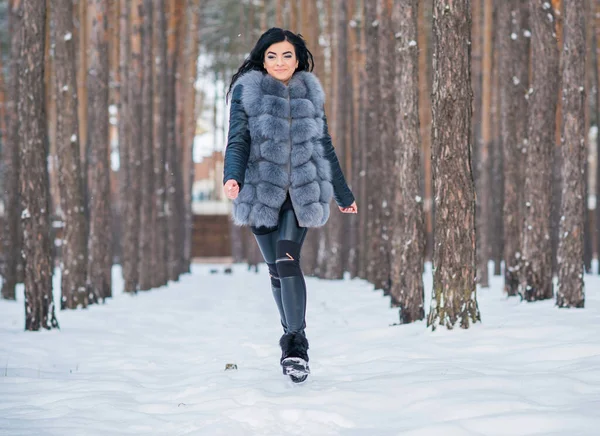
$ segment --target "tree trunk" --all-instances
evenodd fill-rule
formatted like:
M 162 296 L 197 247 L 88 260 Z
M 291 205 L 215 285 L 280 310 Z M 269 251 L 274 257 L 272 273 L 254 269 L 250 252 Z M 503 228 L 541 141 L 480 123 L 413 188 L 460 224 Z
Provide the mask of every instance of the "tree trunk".
M 4 69 L 4 64 L 2 59 L 3 55 L 1 45 L 0 47 L 0 143 L 4 143 L 7 133 L 7 126 L 6 103 L 7 103 L 6 94 L 5 78 Z
M 434 0 L 434 11 L 433 24 L 434 34 L 432 128 L 432 159 L 436 212 L 435 221 L 433 290 L 431 308 L 428 318 L 428 326 L 435 330 L 439 324 L 450 329 L 459 324 L 463 329 L 468 327 L 481 319 L 476 298 L 475 273 L 476 269 L 475 254 L 475 196 L 470 156 L 471 148 L 471 135 L 472 97 L 470 71 L 471 39 L 471 5 L 469 0 L 457 0 L 450 5 L 444 0 Z
M 139 247 L 138 257 L 139 261 L 139 290 L 148 290 L 152 288 L 153 268 L 151 254 L 154 250 L 153 243 L 153 235 L 155 231 L 153 220 L 154 193 L 153 160 L 153 118 L 153 89 L 152 74 L 153 68 L 152 37 L 152 25 L 153 21 L 152 0 L 143 0 L 142 47 L 142 67 L 143 73 L 141 103 L 141 124 L 142 128 L 140 140 L 142 149 L 141 156 L 141 191 Z
M 554 148 L 558 77 L 558 56 L 556 40 L 554 33 L 554 12 L 548 2 L 541 3 L 535 0 L 529 0 L 532 33 L 531 40 L 532 47 L 531 56 L 532 73 L 528 112 L 528 140 L 524 189 L 524 198 L 525 202 L 523 238 L 523 267 L 520 290 L 522 296 L 528 301 L 548 299 L 553 297 L 552 271 L 551 220 L 553 153 Z
M 392 284 L 390 292 L 392 299 L 392 303 L 400 307 L 399 316 L 401 324 L 413 322 L 424 318 L 424 290 L 423 283 L 424 249 L 423 218 L 420 182 L 420 152 L 418 96 L 419 95 L 417 33 L 418 0 L 395 0 L 392 18 L 394 24 L 396 61 L 395 62 L 395 89 L 403 91 L 396 94 L 396 128 L 395 137 L 399 140 L 394 152 L 394 165 L 392 174 L 398 174 L 398 182 L 393 184 L 395 196 L 394 205 L 395 212 L 392 234 Z
M 395 98 L 396 91 L 392 85 L 395 79 L 395 70 L 393 62 L 390 68 L 379 68 L 379 84 L 381 99 L 378 106 L 379 110 L 379 121 L 380 141 L 376 149 L 379 164 L 376 170 L 380 173 L 378 189 L 370 194 L 377 198 L 375 206 L 378 211 L 380 223 L 377 228 L 379 233 L 378 260 L 377 272 L 374 283 L 376 288 L 383 289 L 385 295 L 389 293 L 391 286 L 391 270 L 392 266 L 391 247 L 391 240 L 395 223 L 393 222 L 395 211 L 393 182 L 389 179 L 389 175 L 393 174 L 394 169 L 392 164 L 396 145 L 395 130 L 396 117 Z M 391 18 L 393 7 L 393 0 L 378 0 L 379 24 L 379 59 L 385 59 L 390 53 L 394 53 L 394 30 L 392 26 Z
M 293 32 L 298 33 L 299 31 L 297 22 L 298 20 L 298 5 L 297 0 L 288 0 L 289 10 L 289 18 L 290 22 L 288 28 L 290 30 Z
M 565 21 L 562 59 L 563 133 L 564 143 L 561 147 L 563 151 L 562 183 L 563 181 L 558 253 L 558 266 L 557 307 L 584 307 L 583 233 L 586 198 L 583 167 L 585 159 L 585 92 L 584 88 L 585 74 L 586 42 L 584 24 L 584 0 L 564 0 Z
M 361 144 L 359 138 L 359 114 L 361 109 L 360 100 L 360 48 L 358 40 L 357 24 L 355 19 L 357 11 L 355 2 L 350 2 L 347 12 L 347 22 L 349 23 L 348 48 L 349 70 L 348 75 L 350 108 L 347 121 L 348 125 L 346 142 L 351 146 L 346 154 L 346 165 L 349 170 L 346 176 L 358 199 L 361 199 L 358 187 L 360 183 L 360 164 Z M 348 216 L 349 220 L 348 226 L 349 230 L 347 239 L 348 249 L 348 255 L 347 270 L 352 278 L 358 277 L 359 264 L 361 247 L 360 236 L 360 215 L 354 216 Z
M 476 182 L 478 211 L 476 223 L 478 236 L 477 241 L 478 254 L 477 259 L 477 280 L 480 286 L 484 288 L 489 287 L 488 263 L 490 258 L 490 223 L 492 219 L 492 176 L 492 168 L 490 156 L 490 151 L 492 138 L 491 117 L 492 76 L 493 34 L 493 5 L 491 0 L 484 0 L 483 7 L 483 13 L 484 19 L 482 28 L 483 33 L 482 68 L 481 121 L 481 146 L 478 150 L 478 166 Z
M 142 14 L 143 0 L 135 0 L 131 5 L 130 34 L 130 52 L 128 86 L 128 115 L 130 130 L 130 141 L 128 145 L 128 151 L 127 172 L 129 180 L 126 199 L 125 235 L 127 236 L 123 253 L 124 258 L 123 273 L 125 292 L 136 293 L 139 286 L 139 248 L 140 234 L 142 174 L 141 170 L 142 148 L 140 140 L 142 136 L 142 110 L 141 101 L 143 81 L 142 46 L 143 18 Z
M 90 229 L 88 251 L 88 280 L 91 286 L 90 293 L 99 299 L 104 299 L 112 296 L 112 280 L 111 276 L 112 260 L 111 203 L 109 176 L 110 172 L 109 154 L 110 150 L 109 138 L 108 99 L 109 95 L 108 48 L 106 29 L 107 23 L 107 0 L 93 0 L 88 5 L 88 17 L 90 21 L 91 35 L 89 47 L 88 94 L 88 149 L 90 153 L 89 168 L 90 168 L 89 187 Z
M 425 2 L 419 1 L 418 6 L 419 10 L 417 30 L 417 41 L 419 65 L 419 103 L 420 135 L 423 152 L 422 153 L 424 186 L 424 201 L 423 208 L 425 219 L 425 233 L 426 239 L 425 258 L 431 260 L 433 251 L 433 224 L 432 191 L 431 154 L 431 91 L 430 86 L 429 47 L 430 24 L 426 18 L 426 15 L 428 10 L 425 6 Z M 475 48 L 475 40 L 473 37 L 473 51 Z
M 130 236 L 130 230 L 127 224 L 128 214 L 128 195 L 130 180 L 128 160 L 131 141 L 131 109 L 129 99 L 129 63 L 131 58 L 130 37 L 130 26 L 131 6 L 129 1 L 120 0 L 119 24 L 120 30 L 119 71 L 118 77 L 119 89 L 118 116 L 119 174 L 119 209 L 121 236 L 119 241 L 120 247 L 120 261 L 123 273 L 130 268 L 129 264 L 130 260 L 126 255 L 126 249 Z
M 562 192 L 562 141 L 561 137 L 562 127 L 562 86 L 561 82 L 562 78 L 560 73 L 557 69 L 557 105 L 555 115 L 555 127 L 554 146 L 552 150 L 552 182 L 552 187 L 550 236 L 552 255 L 552 272 L 553 276 L 558 274 L 557 254 L 559 241 L 560 213 Z M 563 47 L 563 25 L 562 0 L 551 0 L 555 21 L 554 26 L 556 37 L 556 43 L 558 48 L 557 63 L 559 69 L 560 67 L 560 58 Z
M 591 117 L 596 111 L 596 95 L 597 91 L 595 88 L 595 54 L 596 46 L 594 34 L 594 20 L 590 18 L 585 21 L 586 45 L 586 76 L 585 80 L 586 94 L 585 125 L 584 129 L 586 146 L 585 144 L 584 175 L 585 186 L 584 225 L 584 267 L 586 273 L 592 273 L 593 249 L 594 242 L 593 237 L 594 233 L 591 227 L 591 213 L 588 202 L 590 192 L 589 161 L 588 157 L 591 149 L 590 136 Z M 584 0 L 585 3 L 584 10 L 585 17 L 592 17 L 593 9 L 592 0 Z
M 189 273 L 191 266 L 192 222 L 192 187 L 194 178 L 193 146 L 196 127 L 196 91 L 195 84 L 197 76 L 197 61 L 199 53 L 199 24 L 201 11 L 199 0 L 194 0 L 188 3 L 186 16 L 189 21 L 189 27 L 185 37 L 186 43 L 184 58 L 184 74 L 182 84 L 184 106 L 183 107 L 183 128 L 182 161 L 184 213 L 184 222 L 183 259 L 182 272 Z M 253 29 L 253 22 L 249 20 L 249 29 Z M 253 6 L 249 5 L 250 11 L 254 10 Z
M 493 274 L 499 277 L 502 273 L 501 269 L 503 254 L 503 227 L 502 212 L 504 195 L 503 182 L 503 160 L 502 153 L 503 147 L 502 138 L 500 134 L 500 124 L 499 83 L 500 79 L 499 72 L 499 52 L 500 54 L 499 42 L 501 37 L 498 26 L 498 14 L 499 6 L 496 4 L 494 11 L 494 32 L 492 70 L 491 112 L 492 150 L 491 216 L 489 233 L 490 237 L 490 257 L 494 264 L 494 269 Z
M 50 217 L 56 216 L 60 209 L 60 191 L 58 178 L 56 140 L 57 113 L 56 109 L 55 88 L 55 83 L 56 77 L 55 70 L 54 53 L 51 53 L 51 25 L 52 13 L 51 0 L 45 0 L 46 14 L 46 23 L 45 28 L 46 34 L 45 39 L 47 42 L 45 46 L 45 69 L 44 73 L 45 89 L 46 94 L 44 99 L 46 106 L 45 110 L 47 125 L 48 153 L 48 165 L 50 189 Z M 53 244 L 52 257 L 51 261 L 54 265 L 54 260 L 56 252 Z M 51 239 L 54 240 L 54 228 L 51 235 Z
M 177 30 L 180 24 L 180 18 L 177 8 L 178 0 L 169 0 L 167 52 L 167 111 L 166 123 L 167 135 L 165 177 L 166 175 L 167 198 L 168 239 L 167 246 L 168 279 L 175 281 L 179 279 L 180 263 L 182 250 L 179 243 L 180 219 L 177 194 L 179 195 L 177 182 L 178 160 L 178 149 L 176 139 L 176 76 L 178 37 Z
M 600 274 L 600 192 L 600 132 L 596 136 L 596 154 L 597 158 L 596 165 L 595 183 L 596 187 L 595 228 L 596 234 L 596 251 L 598 263 L 598 274 Z M 596 2 L 595 5 L 594 21 L 596 40 L 596 44 L 600 44 L 600 2 Z M 600 85 L 600 56 L 596 52 L 596 90 Z M 600 126 L 600 110 L 597 110 L 596 117 L 597 126 Z M 600 92 L 597 92 L 596 96 L 597 100 L 597 108 L 600 108 Z
M 185 39 L 189 28 L 188 21 L 188 17 L 185 13 L 185 6 L 186 0 L 178 0 L 176 3 L 176 9 L 178 25 L 176 35 L 176 42 L 174 74 L 175 92 L 175 120 L 174 124 L 175 128 L 174 136 L 176 145 L 174 159 L 175 159 L 173 167 L 176 186 L 176 193 L 175 197 L 176 205 L 177 226 L 176 239 L 176 273 L 178 277 L 185 271 L 184 265 L 185 251 L 185 213 L 183 159 L 183 152 L 184 136 L 183 131 L 184 109 L 184 95 L 182 85 L 182 80 L 185 70 Z
M 3 158 L 3 182 L 5 215 L 4 219 L 3 246 L 4 261 L 2 291 L 2 299 L 16 300 L 15 287 L 23 273 L 22 243 L 20 183 L 19 178 L 20 171 L 19 152 L 20 139 L 19 134 L 19 120 L 17 110 L 17 104 L 19 100 L 19 82 L 21 59 L 20 54 L 22 41 L 21 36 L 23 5 L 21 1 L 17 3 L 13 0 L 9 7 L 10 19 L 11 50 L 10 54 L 9 77 L 6 96 L 7 130 L 7 134 L 4 138 L 2 154 Z
M 336 107 L 331 128 L 338 159 L 342 168 L 345 169 L 347 119 L 346 112 L 348 104 L 346 89 L 348 85 L 347 40 L 347 2 L 343 0 L 336 0 L 334 11 L 335 21 L 335 74 L 336 96 L 335 103 Z M 325 273 L 323 277 L 329 279 L 342 279 L 345 268 L 345 260 L 347 256 L 347 246 L 344 242 L 347 234 L 347 221 L 340 213 L 336 203 L 332 201 L 330 218 L 325 228 L 328 234 L 328 252 Z
M 360 84 L 358 93 L 359 103 L 359 117 L 358 122 L 359 126 L 358 141 L 358 160 L 354 174 L 357 179 L 355 187 L 358 191 L 358 198 L 364 200 L 358 210 L 359 218 L 359 243 L 360 247 L 358 252 L 359 260 L 358 276 L 363 279 L 367 279 L 367 270 L 369 261 L 368 254 L 367 224 L 369 219 L 369 213 L 367 195 L 367 152 L 368 148 L 367 133 L 367 110 L 366 112 L 368 89 L 362 84 L 367 84 L 366 69 L 366 42 L 365 31 L 367 24 L 365 20 L 364 7 L 364 0 L 359 0 L 360 18 L 362 25 L 360 31 L 359 54 L 359 79 Z
M 154 0 L 154 50 L 155 68 L 153 81 L 154 85 L 154 131 L 153 135 L 154 143 L 154 153 L 153 158 L 154 170 L 155 206 L 153 210 L 155 214 L 155 250 L 152 254 L 153 259 L 152 263 L 155 265 L 153 286 L 157 287 L 167 284 L 168 278 L 166 255 L 167 225 L 165 210 L 166 187 L 165 182 L 165 152 L 167 133 L 165 126 L 166 119 L 167 89 L 166 75 L 167 45 L 167 33 L 165 13 L 165 0 Z
M 57 119 L 56 132 L 56 143 L 61 204 L 64 220 L 62 252 L 61 309 L 75 309 L 80 305 L 85 308 L 88 303 L 87 280 L 87 226 L 85 212 L 85 202 L 80 164 L 80 153 L 77 106 L 77 91 L 75 57 L 75 49 L 73 43 L 73 6 L 71 0 L 52 0 L 53 26 L 53 38 L 56 73 L 55 95 Z
M 375 55 L 370 58 L 366 64 L 366 88 L 367 98 L 365 110 L 366 114 L 366 136 L 374 146 L 367 147 L 366 158 L 367 165 L 366 172 L 367 185 L 366 189 L 367 227 L 367 258 L 366 279 L 377 286 L 376 279 L 379 275 L 378 270 L 382 266 L 380 248 L 382 243 L 379 230 L 381 221 L 379 216 L 378 193 L 380 186 L 379 174 L 381 174 L 379 154 L 376 145 L 381 144 L 380 137 L 378 108 L 381 101 L 381 92 L 379 80 L 379 56 Z M 379 54 L 378 18 L 376 2 L 365 0 L 364 4 L 366 53 Z
M 88 0 L 74 0 L 79 2 L 77 13 L 79 25 L 77 30 L 78 34 L 77 75 L 78 97 L 78 118 L 80 145 L 80 153 L 82 177 L 86 202 L 86 216 L 89 222 L 89 190 L 88 186 L 89 182 L 88 169 L 89 152 L 88 145 L 88 89 L 87 78 L 89 66 L 89 58 L 88 54 L 89 46 L 89 36 L 90 28 L 88 20 Z
M 52 288 L 52 267 L 51 260 L 52 242 L 50 237 L 51 227 L 49 214 L 50 198 L 47 164 L 47 129 L 45 109 L 45 90 L 44 81 L 39 79 L 44 77 L 45 28 L 46 8 L 40 7 L 38 0 L 23 0 L 20 57 L 27 67 L 19 71 L 19 85 L 20 93 L 18 103 L 19 133 L 19 152 L 21 165 L 28 170 L 20 173 L 20 183 L 22 198 L 23 257 L 25 261 L 25 330 L 37 331 L 41 328 L 50 329 L 59 327 L 55 315 Z
M 527 22 L 527 6 L 520 0 L 510 0 L 499 5 L 499 15 L 498 20 L 500 40 L 499 64 L 500 88 L 500 118 L 504 165 L 504 189 L 503 220 L 504 246 L 503 255 L 505 266 L 504 277 L 505 281 L 504 290 L 508 296 L 514 296 L 518 294 L 523 218 L 523 154 L 522 150 L 526 143 L 527 107 L 529 64 L 529 43 L 525 33 L 528 29 Z

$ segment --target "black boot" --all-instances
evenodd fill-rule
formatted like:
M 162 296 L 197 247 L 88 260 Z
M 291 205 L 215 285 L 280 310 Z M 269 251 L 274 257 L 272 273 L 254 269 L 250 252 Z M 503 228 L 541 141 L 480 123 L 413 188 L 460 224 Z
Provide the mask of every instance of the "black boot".
M 304 382 L 310 372 L 308 364 L 309 358 L 307 353 L 309 346 L 308 342 L 303 331 L 299 332 L 287 333 L 280 338 L 280 346 L 282 351 L 282 355 L 280 361 L 284 375 L 289 375 L 292 381 L 296 383 Z

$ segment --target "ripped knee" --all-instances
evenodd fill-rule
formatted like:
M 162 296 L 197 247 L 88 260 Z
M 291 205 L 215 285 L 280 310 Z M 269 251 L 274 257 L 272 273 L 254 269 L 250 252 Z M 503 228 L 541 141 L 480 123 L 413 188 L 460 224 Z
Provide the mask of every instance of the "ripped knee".
M 276 262 L 278 274 L 280 278 L 296 276 L 301 276 L 302 274 L 300 267 L 300 256 L 301 244 L 290 240 L 278 240 L 276 248 L 276 252 L 277 258 Z

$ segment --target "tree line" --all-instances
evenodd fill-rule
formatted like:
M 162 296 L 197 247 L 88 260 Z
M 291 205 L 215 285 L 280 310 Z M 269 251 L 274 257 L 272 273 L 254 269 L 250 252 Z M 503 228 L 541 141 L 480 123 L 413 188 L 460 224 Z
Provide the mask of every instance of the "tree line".
M 506 0 L 462 0 L 450 3 L 439 0 L 277 0 L 238 3 L 239 20 L 222 14 L 221 42 L 206 48 L 217 57 L 222 52 L 237 53 L 230 62 L 213 64 L 214 71 L 225 83 L 268 22 L 303 34 L 315 58 L 315 71 L 327 91 L 326 109 L 337 154 L 359 203 L 359 216 L 348 217 L 333 213 L 326 227 L 308 234 L 302 261 L 304 272 L 323 278 L 340 279 L 347 270 L 351 276 L 365 279 L 391 297 L 392 305 L 398 306 L 401 324 L 424 319 L 423 261 L 433 261 L 434 291 L 428 324 L 466 327 L 479 319 L 475 285 L 489 287 L 488 264 L 493 261 L 495 275 L 504 274 L 505 293 L 531 302 L 555 297 L 558 307 L 584 307 L 583 272 L 591 272 L 592 260 L 600 245 L 599 208 L 588 209 L 588 195 L 598 195 L 600 172 L 588 175 L 588 154 L 600 144 L 587 139 L 591 124 L 598 126 L 598 74 L 600 62 L 596 52 L 599 23 L 600 2 L 587 0 Z M 235 259 L 255 264 L 261 260 L 249 233 L 232 227 Z M 553 287 L 552 276 L 558 276 L 558 287 Z
M 55 223 L 63 225 L 60 249 L 61 285 L 60 309 L 76 309 L 100 302 L 112 296 L 112 264 L 121 262 L 125 293 L 162 286 L 190 269 L 192 146 L 198 109 L 196 83 L 201 5 L 200 0 L 47 0 L 11 0 L 1 5 L 9 28 L 7 44 L 0 45 L 5 68 L 0 68 L 0 123 L 2 146 L 2 183 L 4 196 L 2 298 L 15 299 L 15 284 L 24 282 L 26 330 L 58 328 L 52 291 Z M 58 189 L 58 196 L 51 195 L 51 189 Z
M 559 307 L 584 307 L 583 272 L 591 272 L 592 259 L 600 247 L 599 208 L 588 210 L 587 197 L 599 193 L 600 173 L 588 174 L 588 154 L 599 145 L 588 140 L 591 125 L 598 126 L 600 58 L 596 57 L 600 2 L 589 0 L 461 0 L 450 3 L 438 0 L 48 0 L 44 9 L 35 0 L 12 0 L 4 5 L 10 30 L 0 46 L 5 67 L 0 94 L 4 206 L 2 297 L 13 298 L 16 282 L 26 283 L 26 329 L 56 327 L 51 290 L 54 217 L 64 222 L 61 261 L 63 279 L 61 308 L 85 307 L 112 295 L 110 268 L 114 260 L 121 263 L 126 293 L 160 286 L 190 269 L 192 142 L 200 98 L 194 87 L 199 51 L 212 61 L 205 72 L 225 86 L 262 31 L 274 25 L 302 33 L 315 57 L 315 70 L 327 93 L 326 111 L 338 157 L 360 205 L 358 216 L 333 215 L 325 228 L 309 232 L 301 265 L 306 273 L 331 280 L 349 276 L 366 279 L 390 296 L 403 324 L 424 319 L 423 262 L 432 260 L 434 287 L 428 325 L 465 328 L 480 319 L 475 285 L 489 286 L 488 263 L 493 260 L 494 274 L 504 274 L 505 293 L 533 301 L 556 297 Z M 261 258 L 249 231 L 231 227 L 234 259 L 255 265 Z M 52 204 L 50 190 L 60 191 L 60 204 Z M 116 122 L 117 146 L 110 144 Z M 119 169 L 111 168 L 117 154 Z

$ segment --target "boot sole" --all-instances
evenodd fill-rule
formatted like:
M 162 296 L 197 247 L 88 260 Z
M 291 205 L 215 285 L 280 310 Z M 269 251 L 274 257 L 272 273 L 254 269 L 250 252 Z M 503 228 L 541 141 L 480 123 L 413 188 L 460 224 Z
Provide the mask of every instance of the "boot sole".
M 285 358 L 281 363 L 284 375 L 288 375 L 294 383 L 300 383 L 306 380 L 306 379 L 310 373 L 310 369 L 307 362 L 303 359 L 294 357 Z

